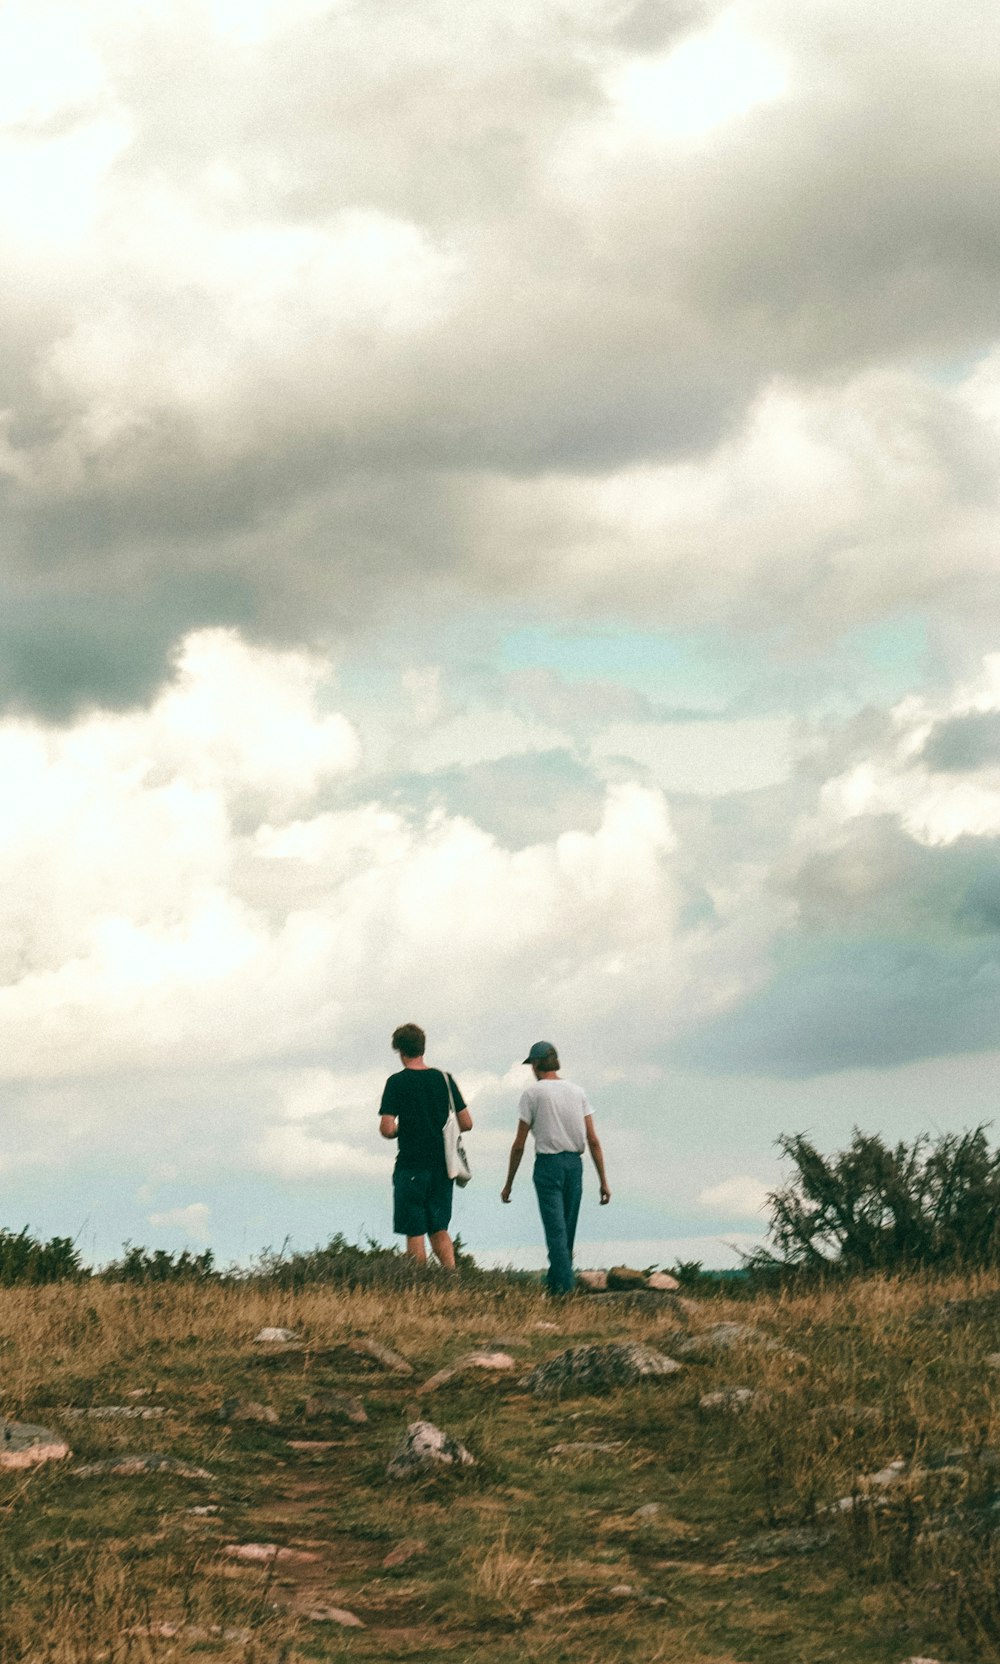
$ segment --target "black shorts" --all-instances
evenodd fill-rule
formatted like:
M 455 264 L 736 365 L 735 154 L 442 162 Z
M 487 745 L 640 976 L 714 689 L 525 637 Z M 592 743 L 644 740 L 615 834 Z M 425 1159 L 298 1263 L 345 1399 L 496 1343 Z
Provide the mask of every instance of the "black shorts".
M 410 1237 L 435 1234 L 449 1227 L 452 1209 L 453 1182 L 443 1171 L 437 1172 L 401 1167 L 397 1165 L 393 1174 L 393 1193 L 394 1203 L 393 1226 L 395 1232 Z

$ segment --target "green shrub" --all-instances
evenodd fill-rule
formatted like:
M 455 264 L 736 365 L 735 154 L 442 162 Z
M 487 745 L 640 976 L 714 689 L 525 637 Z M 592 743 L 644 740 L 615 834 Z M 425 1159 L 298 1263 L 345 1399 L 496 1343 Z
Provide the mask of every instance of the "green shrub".
M 855 1129 L 849 1148 L 828 1158 L 803 1134 L 782 1136 L 778 1146 L 796 1169 L 786 1185 L 771 1194 L 770 1246 L 746 1255 L 746 1265 L 759 1279 L 769 1274 L 891 1272 L 924 1269 L 950 1271 L 1000 1266 L 1000 1152 L 990 1149 L 983 1125 L 966 1132 L 887 1145 L 879 1136 Z
M 46 1243 L 29 1235 L 28 1228 L 24 1227 L 18 1234 L 0 1227 L 0 1286 L 10 1286 L 20 1284 L 36 1285 L 81 1278 L 88 1274 L 81 1265 L 77 1249 L 71 1238 L 53 1237 Z
M 125 1242 L 122 1257 L 107 1264 L 99 1273 L 105 1281 L 120 1283 L 160 1283 L 182 1281 L 204 1281 L 221 1276 L 214 1268 L 214 1257 L 210 1248 L 199 1254 L 193 1254 L 186 1248 L 175 1254 L 160 1249 L 150 1252 L 145 1248 Z

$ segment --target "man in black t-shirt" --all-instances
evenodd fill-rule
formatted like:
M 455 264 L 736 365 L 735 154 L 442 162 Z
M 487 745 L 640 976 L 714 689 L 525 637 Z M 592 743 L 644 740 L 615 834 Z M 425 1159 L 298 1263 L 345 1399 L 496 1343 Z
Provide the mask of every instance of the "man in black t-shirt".
M 447 1174 L 442 1133 L 449 1113 L 448 1079 L 442 1071 L 428 1067 L 424 1060 L 426 1037 L 418 1025 L 410 1023 L 396 1028 L 391 1041 L 404 1067 L 386 1081 L 380 1108 L 380 1133 L 385 1139 L 398 1139 L 398 1152 L 393 1177 L 394 1212 L 393 1229 L 407 1238 L 407 1253 L 419 1263 L 426 1263 L 425 1235 L 442 1267 L 455 1269 L 454 1249 L 448 1230 L 451 1218 L 453 1183 Z M 456 1083 L 451 1079 L 452 1095 L 461 1131 L 471 1131 L 473 1120 Z

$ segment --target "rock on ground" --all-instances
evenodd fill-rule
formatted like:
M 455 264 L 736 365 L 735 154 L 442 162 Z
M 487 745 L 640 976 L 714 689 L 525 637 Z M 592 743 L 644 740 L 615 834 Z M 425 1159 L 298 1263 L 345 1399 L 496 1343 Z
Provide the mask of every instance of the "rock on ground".
M 754 1346 L 767 1351 L 781 1350 L 781 1343 L 760 1329 L 750 1324 L 735 1322 L 721 1322 L 695 1334 L 670 1336 L 669 1343 L 679 1357 L 695 1361 L 707 1361 L 720 1353 L 728 1352 L 743 1346 Z
M 64 1417 L 75 1419 L 100 1420 L 149 1420 L 160 1419 L 168 1413 L 166 1408 L 161 1406 L 117 1405 L 104 1405 L 82 1408 L 68 1406 L 60 1412 Z
M 279 1423 L 279 1413 L 271 1406 L 254 1401 L 247 1401 L 235 1397 L 226 1399 L 220 1407 L 218 1420 L 228 1423 L 254 1423 L 274 1425 Z
M 70 1455 L 70 1447 L 59 1435 L 39 1425 L 10 1421 L 0 1418 L 0 1469 L 16 1470 L 27 1469 L 51 1461 L 64 1459 Z
M 383 1569 L 394 1569 L 427 1552 L 427 1543 L 421 1539 L 404 1539 L 383 1558 L 382 1565 Z
M 744 1386 L 738 1386 L 702 1394 L 699 1403 L 702 1410 L 726 1410 L 737 1413 L 747 1410 L 755 1401 L 759 1395 L 755 1390 Z
M 273 1562 L 288 1564 L 304 1564 L 317 1562 L 321 1556 L 314 1552 L 287 1547 L 283 1547 L 273 1543 L 250 1543 L 238 1544 L 232 1543 L 225 1546 L 223 1551 L 227 1556 L 244 1562 L 269 1564 Z
M 105 1475 L 132 1477 L 152 1473 L 157 1473 L 187 1479 L 212 1480 L 216 1477 L 210 1471 L 171 1456 L 155 1452 L 144 1452 L 119 1455 L 83 1465 L 73 1470 L 77 1477 L 94 1477 Z
M 458 1359 L 455 1363 L 440 1370 L 423 1384 L 419 1391 L 424 1392 L 434 1391 L 460 1374 L 472 1369 L 476 1369 L 488 1372 L 501 1373 L 513 1370 L 516 1366 L 514 1358 L 504 1351 L 473 1351 Z
M 429 1421 L 419 1420 L 409 1424 L 404 1437 L 387 1466 L 387 1476 L 393 1479 L 405 1478 L 438 1466 L 474 1466 L 474 1459 L 470 1452 L 458 1441 Z
M 351 1611 L 330 1605 L 322 1604 L 312 1608 L 307 1615 L 311 1621 L 332 1623 L 345 1627 L 365 1627 L 363 1621 Z
M 304 1414 L 307 1420 L 327 1419 L 346 1420 L 355 1424 L 367 1424 L 368 1418 L 362 1399 L 353 1395 L 332 1391 L 324 1391 L 312 1395 L 305 1401 Z
M 255 1344 L 288 1344 L 297 1342 L 301 1339 L 295 1332 L 286 1328 L 265 1326 L 253 1338 Z
M 413 1365 L 400 1354 L 384 1344 L 370 1337 L 357 1337 L 348 1343 L 350 1348 L 356 1355 L 368 1358 L 397 1374 L 404 1375 L 412 1375 L 414 1371 Z
M 598 1391 L 676 1373 L 683 1367 L 673 1359 L 648 1346 L 633 1342 L 575 1346 L 561 1352 L 540 1365 L 524 1378 L 522 1385 L 537 1395 L 567 1390 Z

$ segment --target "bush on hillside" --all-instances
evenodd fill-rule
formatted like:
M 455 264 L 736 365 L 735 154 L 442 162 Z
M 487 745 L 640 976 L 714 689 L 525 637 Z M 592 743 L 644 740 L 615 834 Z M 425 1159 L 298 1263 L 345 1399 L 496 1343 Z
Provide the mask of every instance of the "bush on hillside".
M 289 1253 L 285 1247 L 277 1251 L 265 1250 L 251 1270 L 251 1277 L 286 1289 L 297 1290 L 311 1284 L 332 1284 L 349 1288 L 385 1288 L 408 1287 L 426 1273 L 397 1246 L 386 1247 L 369 1237 L 364 1244 L 351 1243 L 340 1233 L 336 1233 L 325 1246 Z M 457 1270 L 463 1278 L 488 1278 L 492 1274 L 480 1272 L 471 1256 L 465 1253 L 461 1238 L 456 1236 L 454 1243 Z
M 38 1285 L 79 1278 L 85 1275 L 75 1244 L 70 1238 L 54 1237 L 46 1242 L 33 1238 L 25 1226 L 18 1234 L 0 1226 L 0 1286 L 12 1286 L 18 1284 Z
M 125 1242 L 121 1258 L 110 1262 L 101 1270 L 100 1275 L 106 1281 L 118 1283 L 161 1283 L 181 1281 L 193 1281 L 202 1282 L 219 1276 L 214 1267 L 214 1256 L 210 1249 L 195 1255 L 186 1248 L 174 1254 L 160 1249 L 151 1252 L 143 1247 Z
M 785 1135 L 777 1142 L 796 1170 L 787 1184 L 770 1195 L 770 1246 L 745 1256 L 748 1269 L 758 1274 L 888 1272 L 922 1269 L 957 1270 L 1000 1265 L 1000 1151 L 990 1149 L 983 1125 L 969 1131 L 889 1145 L 878 1136 L 855 1129 L 849 1148 L 827 1158 L 804 1134 Z

